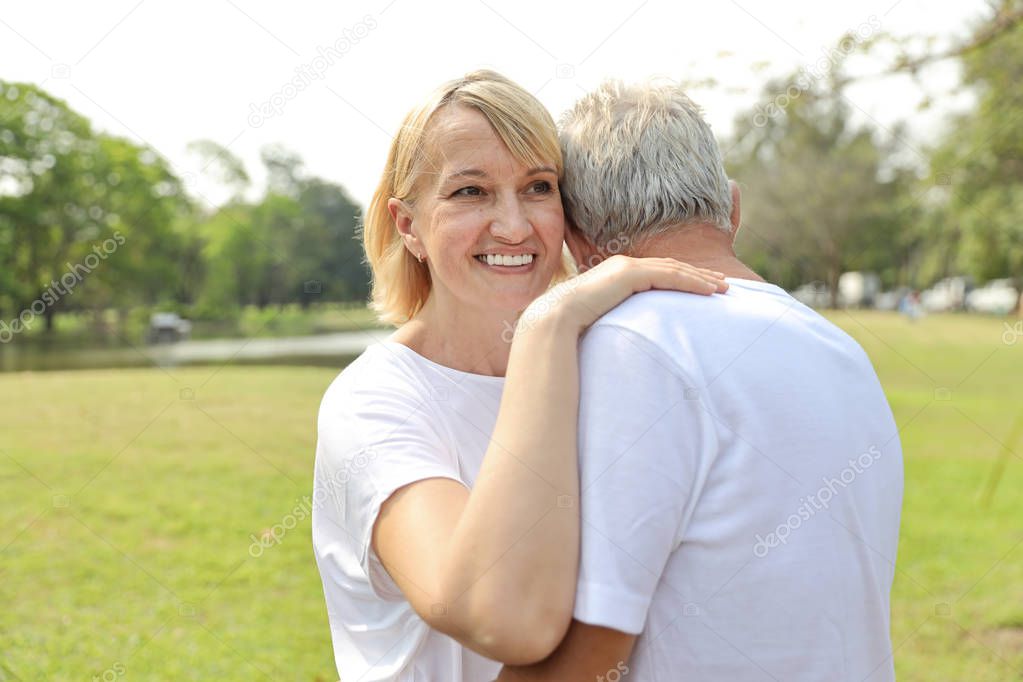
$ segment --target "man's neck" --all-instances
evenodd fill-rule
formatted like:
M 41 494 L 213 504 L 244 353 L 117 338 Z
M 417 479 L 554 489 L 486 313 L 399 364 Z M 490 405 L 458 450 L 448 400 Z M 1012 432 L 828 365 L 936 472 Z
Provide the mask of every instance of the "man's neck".
M 718 271 L 729 277 L 759 281 L 765 280 L 738 259 L 734 252 L 731 235 L 712 225 L 693 225 L 679 228 L 643 241 L 628 254 L 637 257 L 670 257 L 697 267 Z

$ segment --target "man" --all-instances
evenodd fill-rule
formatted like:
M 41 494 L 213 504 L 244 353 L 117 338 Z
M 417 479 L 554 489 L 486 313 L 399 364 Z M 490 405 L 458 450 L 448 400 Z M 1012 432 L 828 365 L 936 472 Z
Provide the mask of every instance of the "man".
M 726 295 L 706 298 L 656 291 L 635 295 L 592 326 L 581 345 L 580 460 L 582 551 L 573 625 L 555 654 L 535 666 L 503 669 L 500 680 L 714 680 L 852 680 L 894 680 L 889 628 L 889 598 L 894 569 L 903 483 L 901 449 L 896 425 L 869 359 L 850 337 L 777 287 L 762 280 L 736 257 L 732 246 L 740 223 L 739 190 L 727 179 L 717 144 L 695 105 L 674 85 L 627 86 L 610 82 L 581 100 L 562 122 L 567 177 L 561 189 L 572 226 L 567 240 L 578 262 L 590 266 L 617 251 L 634 256 L 670 256 L 727 274 L 730 288 Z

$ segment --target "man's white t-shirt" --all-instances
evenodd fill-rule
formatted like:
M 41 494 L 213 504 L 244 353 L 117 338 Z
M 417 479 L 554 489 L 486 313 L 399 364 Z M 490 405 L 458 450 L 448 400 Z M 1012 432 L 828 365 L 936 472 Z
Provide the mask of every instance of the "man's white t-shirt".
M 580 467 L 582 527 L 580 572 L 575 610 L 577 620 L 639 635 L 627 678 L 630 682 L 667 681 L 847 680 L 857 682 L 894 679 L 889 629 L 889 596 L 894 572 L 903 484 L 901 448 L 896 425 L 871 363 L 860 347 L 842 331 L 774 285 L 731 278 L 726 295 L 705 297 L 658 291 L 635 295 L 595 323 L 581 341 Z
M 371 531 L 382 503 L 396 490 L 418 480 L 437 477 L 450 478 L 471 487 L 477 475 L 496 421 L 504 379 L 465 373 L 433 363 L 403 345 L 388 341 L 372 345 L 339 375 L 326 391 L 319 410 L 312 515 L 313 544 L 325 594 L 337 670 L 342 681 L 488 682 L 497 676 L 502 665 L 479 655 L 429 626 L 419 617 L 387 573 L 371 548 Z

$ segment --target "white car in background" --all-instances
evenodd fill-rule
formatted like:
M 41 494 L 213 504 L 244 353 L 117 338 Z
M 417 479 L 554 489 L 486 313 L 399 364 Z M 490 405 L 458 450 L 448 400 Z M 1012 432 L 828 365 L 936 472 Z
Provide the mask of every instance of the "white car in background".
M 973 290 L 966 296 L 966 306 L 968 310 L 976 312 L 1005 315 L 1016 310 L 1019 299 L 1019 293 L 1012 283 L 1012 279 L 998 279 L 988 282 L 985 286 Z
M 817 281 L 802 285 L 790 293 L 797 300 L 807 306 L 816 309 L 821 309 L 830 307 L 832 303 L 830 289 L 822 282 Z
M 968 277 L 948 277 L 941 280 L 922 293 L 920 298 L 922 307 L 928 312 L 944 312 L 961 310 L 965 307 L 967 294 L 970 290 L 970 281 Z
M 860 308 L 873 306 L 875 299 L 881 291 L 881 284 L 880 277 L 874 272 L 846 272 L 840 275 L 838 282 L 838 306 L 849 308 Z

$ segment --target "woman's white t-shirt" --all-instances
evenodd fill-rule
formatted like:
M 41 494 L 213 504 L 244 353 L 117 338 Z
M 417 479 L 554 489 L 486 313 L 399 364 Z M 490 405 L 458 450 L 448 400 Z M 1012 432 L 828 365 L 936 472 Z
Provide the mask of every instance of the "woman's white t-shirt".
M 432 630 L 415 612 L 381 564 L 371 547 L 372 529 L 382 503 L 396 490 L 415 481 L 436 477 L 449 478 L 473 486 L 496 421 L 504 379 L 462 372 L 431 362 L 402 344 L 386 341 L 372 345 L 330 384 L 319 409 L 312 514 L 313 545 L 324 589 L 338 674 L 344 682 L 493 681 L 502 664 L 478 655 L 442 633 Z

